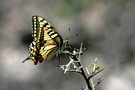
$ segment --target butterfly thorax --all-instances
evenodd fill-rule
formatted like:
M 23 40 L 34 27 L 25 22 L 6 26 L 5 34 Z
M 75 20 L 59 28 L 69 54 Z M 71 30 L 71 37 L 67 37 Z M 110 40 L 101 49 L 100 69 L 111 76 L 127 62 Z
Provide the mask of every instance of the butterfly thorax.
M 68 45 L 69 40 L 68 42 L 68 40 L 64 40 L 62 45 L 60 49 L 60 51 L 63 51 Z

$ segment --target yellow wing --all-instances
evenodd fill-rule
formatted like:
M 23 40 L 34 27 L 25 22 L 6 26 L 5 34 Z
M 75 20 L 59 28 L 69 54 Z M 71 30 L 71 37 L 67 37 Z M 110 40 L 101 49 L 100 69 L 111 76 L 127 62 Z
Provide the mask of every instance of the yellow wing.
M 46 20 L 43 18 L 39 16 L 33 16 L 32 19 L 33 29 L 32 33 L 33 41 L 30 45 L 29 48 L 29 52 L 30 56 L 23 61 L 24 62 L 27 60 L 32 59 L 30 60 L 34 61 L 35 66 L 37 63 L 41 63 L 44 59 L 48 60 L 54 56 L 59 50 L 61 50 L 63 44 L 63 40 L 61 36 L 57 33 L 56 29 Z

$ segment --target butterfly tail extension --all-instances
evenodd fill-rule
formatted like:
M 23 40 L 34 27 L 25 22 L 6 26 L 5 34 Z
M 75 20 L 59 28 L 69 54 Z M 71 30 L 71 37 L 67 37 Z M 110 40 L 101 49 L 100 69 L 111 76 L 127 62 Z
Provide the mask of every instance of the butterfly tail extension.
M 22 63 L 23 63 L 29 60 L 32 60 L 34 63 L 34 65 L 37 65 L 38 61 L 36 60 L 34 60 L 29 57 L 22 61 Z M 39 60 L 40 64 L 42 61 L 43 60 Z
M 29 56 L 28 58 L 27 58 L 21 62 L 24 63 L 26 61 L 30 60 Z

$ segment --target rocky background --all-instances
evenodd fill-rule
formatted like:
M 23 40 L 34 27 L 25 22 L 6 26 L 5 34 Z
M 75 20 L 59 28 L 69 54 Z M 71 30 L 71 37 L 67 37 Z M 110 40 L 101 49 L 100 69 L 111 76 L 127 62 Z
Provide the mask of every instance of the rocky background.
M 97 78 L 106 76 L 105 80 L 103 80 L 101 84 L 97 86 L 96 90 L 135 90 L 135 28 L 135 0 L 1 0 L 0 3 L 0 90 L 80 90 L 86 86 L 86 84 L 82 76 L 76 73 L 68 73 L 68 75 L 63 74 L 62 70 L 55 66 L 58 64 L 58 58 L 54 57 L 49 61 L 45 61 L 41 64 L 35 65 L 30 60 L 22 64 L 21 62 L 28 57 L 28 47 L 31 41 L 32 41 L 31 32 L 32 31 L 31 18 L 34 15 L 38 15 L 43 17 L 47 19 L 57 30 L 61 36 L 65 39 L 77 34 L 80 36 L 70 39 L 69 44 L 73 47 L 78 48 L 83 41 L 83 46 L 87 49 L 83 54 L 82 59 L 83 67 L 86 67 L 97 57 L 101 66 L 107 68 L 99 74 L 94 78 L 94 82 L 97 82 Z M 69 32 L 68 28 L 72 29 Z M 63 58 L 63 60 L 67 60 Z

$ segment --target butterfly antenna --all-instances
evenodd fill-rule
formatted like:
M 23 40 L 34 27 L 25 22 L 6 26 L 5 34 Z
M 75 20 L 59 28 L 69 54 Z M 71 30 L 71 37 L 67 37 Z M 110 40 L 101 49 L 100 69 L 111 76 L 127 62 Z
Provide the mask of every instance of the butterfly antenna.
M 72 36 L 67 39 L 68 41 L 70 39 L 78 36 L 78 34 L 77 34 L 73 36 Z M 72 29 L 68 28 L 69 31 Z
M 68 41 L 70 39 L 78 36 L 78 34 L 77 34 L 73 36 L 72 36 L 67 39 Z
M 70 31 L 70 28 L 67 29 Z
M 68 41 L 70 39 L 78 36 L 78 34 L 77 34 L 73 36 L 72 36 L 67 39 Z M 68 28 L 69 31 L 72 31 L 70 30 L 72 29 Z

